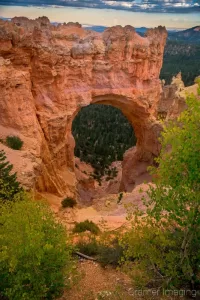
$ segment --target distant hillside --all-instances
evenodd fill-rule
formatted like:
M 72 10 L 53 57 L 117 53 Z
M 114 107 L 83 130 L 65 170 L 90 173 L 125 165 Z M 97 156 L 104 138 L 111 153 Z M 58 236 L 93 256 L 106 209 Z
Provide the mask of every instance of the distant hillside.
M 196 43 L 200 44 L 200 26 L 196 26 L 194 27 L 186 30 L 175 32 L 173 32 L 169 33 L 168 40 L 170 40 L 183 41 L 198 44 Z
M 101 25 L 97 26 L 99 25 L 95 26 L 97 25 L 91 26 L 85 26 L 83 25 L 84 28 L 88 30 L 92 30 L 98 32 L 102 32 L 108 27 L 104 26 L 99 26 Z
M 99 26 L 101 25 L 97 26 L 96 25 L 92 26 L 85 26 L 83 25 L 84 28 L 90 30 L 92 30 L 98 32 L 102 32 L 107 28 L 109 27 L 103 26 Z M 143 27 L 138 27 L 140 28 L 135 28 L 136 32 L 137 32 L 142 35 L 144 35 L 144 34 L 147 30 L 149 28 Z
M 183 80 L 186 86 L 192 85 L 194 83 L 194 79 L 200 74 L 200 44 L 196 44 L 193 42 L 184 41 L 168 40 L 165 49 L 163 65 L 160 76 L 161 79 L 165 79 L 166 84 L 170 84 L 173 76 L 177 74 L 177 73 L 181 71 Z

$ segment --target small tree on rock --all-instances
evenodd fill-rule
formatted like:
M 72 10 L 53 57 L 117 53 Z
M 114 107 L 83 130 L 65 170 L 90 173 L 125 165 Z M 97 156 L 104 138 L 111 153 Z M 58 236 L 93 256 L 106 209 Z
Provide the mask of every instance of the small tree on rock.
M 17 180 L 16 173 L 11 174 L 12 168 L 13 170 L 13 165 L 9 163 L 6 159 L 6 156 L 4 151 L 2 150 L 0 150 L 0 199 L 5 200 L 12 200 L 14 195 L 21 191 L 22 189 L 20 186 L 19 182 Z

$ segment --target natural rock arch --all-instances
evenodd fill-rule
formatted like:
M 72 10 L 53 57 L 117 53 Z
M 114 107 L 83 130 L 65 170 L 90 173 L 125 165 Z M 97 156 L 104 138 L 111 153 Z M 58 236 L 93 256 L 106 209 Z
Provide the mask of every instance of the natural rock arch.
M 128 120 L 132 126 L 136 136 L 137 140 L 136 146 L 128 150 L 125 156 L 123 163 L 123 173 L 121 185 L 121 191 L 129 191 L 133 189 L 138 178 L 141 174 L 145 173 L 147 168 L 153 161 L 154 157 L 158 155 L 159 151 L 159 147 L 158 138 L 160 133 L 161 127 L 160 123 L 154 119 L 150 117 L 152 117 L 146 109 L 142 107 L 140 102 L 135 99 L 130 99 L 129 97 L 121 96 L 117 94 L 106 94 L 104 95 L 96 96 L 92 98 L 88 105 L 93 104 L 99 104 L 110 105 L 117 108 L 121 110 L 124 115 Z M 71 136 L 71 148 L 69 162 L 74 162 L 73 161 L 75 144 Z M 79 113 L 80 109 L 79 107 L 72 117 L 67 131 L 71 132 L 72 123 L 75 117 Z M 71 165 L 73 168 L 73 163 Z
M 34 162 L 32 172 L 35 175 L 30 178 L 31 185 L 35 184 L 37 190 L 70 195 L 76 193 L 75 184 L 73 153 L 74 142 L 71 133 L 71 125 L 74 117 L 81 107 L 94 103 L 110 104 L 119 108 L 133 125 L 137 138 L 137 147 L 125 156 L 123 172 L 122 188 L 126 189 L 128 183 L 134 185 L 135 179 L 159 152 L 158 136 L 160 129 L 160 125 L 156 119 L 158 103 L 161 91 L 161 85 L 159 75 L 162 64 L 163 54 L 167 34 L 165 28 L 161 27 L 148 30 L 145 37 L 139 36 L 131 26 L 122 27 L 116 26 L 105 30 L 102 34 L 91 31 L 85 30 L 78 24 L 71 23 L 57 26 L 51 25 L 48 19 L 44 17 L 34 20 L 29 20 L 25 18 L 15 18 L 10 22 L 0 21 L 0 52 L 1 58 L 0 83 L 2 90 L 0 101 L 0 124 L 2 129 L 10 134 L 17 133 L 24 141 L 24 149 Z M 135 172 L 139 161 L 142 167 Z M 19 177 L 23 175 L 19 171 Z

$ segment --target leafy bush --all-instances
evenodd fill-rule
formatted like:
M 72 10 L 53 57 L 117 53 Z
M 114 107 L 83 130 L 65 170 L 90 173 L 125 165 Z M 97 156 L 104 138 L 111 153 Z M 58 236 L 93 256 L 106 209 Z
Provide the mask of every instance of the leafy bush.
M 18 136 L 7 136 L 6 141 L 6 145 L 11 148 L 15 150 L 20 150 L 22 148 L 23 142 Z
M 199 84 L 198 85 L 197 90 L 198 95 L 200 95 L 200 76 L 199 76 L 195 79 L 195 83 Z
M 95 238 L 92 238 L 87 241 L 83 240 L 85 241 L 79 241 L 76 245 L 76 246 L 80 252 L 86 255 L 91 256 L 96 256 L 98 253 L 98 244 Z
M 47 206 L 41 203 L 35 202 L 28 200 L 24 197 L 23 201 L 1 203 L 0 208 L 1 212 L 0 217 L 0 242 L 1 246 L 0 257 L 0 294 L 9 298 L 18 300 L 21 299 L 29 300 L 47 299 L 54 299 L 60 295 L 65 285 L 69 285 L 69 275 L 71 275 L 73 264 L 71 257 L 72 248 L 63 226 L 54 220 L 53 214 Z
M 16 174 L 16 173 L 11 174 L 12 168 L 13 170 L 13 165 L 12 165 L 6 160 L 6 156 L 4 151 L 2 150 L 0 150 L 0 200 L 4 200 L 2 201 L 9 200 L 14 200 L 15 195 L 22 191 L 22 189 L 17 181 Z
M 98 251 L 98 260 L 103 267 L 104 267 L 107 265 L 111 265 L 115 267 L 117 267 L 120 263 L 121 259 L 123 255 L 123 247 L 120 245 L 118 240 L 116 239 L 112 241 L 111 245 L 107 245 L 103 244 L 100 245 Z
M 127 233 L 124 239 L 124 244 L 128 248 L 126 252 L 126 260 L 131 255 L 136 258 L 136 263 L 144 267 L 147 273 L 157 276 L 163 285 L 170 285 L 177 288 L 189 285 L 192 289 L 196 289 L 200 287 L 200 187 L 200 137 L 199 133 L 200 123 L 200 102 L 193 94 L 187 98 L 187 110 L 182 113 L 176 122 L 170 122 L 164 129 L 161 140 L 162 148 L 160 155 L 156 161 L 160 166 L 151 168 L 151 172 L 155 179 L 154 185 L 150 185 L 148 193 L 151 201 L 143 201 L 147 208 L 147 215 L 140 211 L 135 216 L 133 222 L 131 231 Z
M 178 250 L 181 245 L 180 240 L 175 231 L 165 228 L 164 230 L 160 223 L 153 222 L 151 218 L 145 217 L 142 221 L 136 218 L 134 218 L 132 225 L 132 229 L 125 234 L 123 238 L 123 246 L 127 249 L 124 251 L 125 255 L 125 262 L 127 267 L 128 273 L 133 280 L 135 285 L 143 288 L 146 286 L 156 287 L 156 284 L 163 285 L 165 284 L 165 280 L 169 279 L 172 275 L 176 275 L 175 265 L 179 259 L 179 254 Z M 177 239 L 175 239 L 173 235 L 175 235 Z
M 97 239 L 93 237 L 88 240 L 80 241 L 79 241 L 76 246 L 80 252 L 86 255 L 95 257 L 100 264 L 104 267 L 107 265 L 111 265 L 115 267 L 118 266 L 123 255 L 123 248 L 116 239 L 112 241 L 111 242 L 110 244 L 106 244 L 96 240 Z
M 87 231 L 89 231 L 94 234 L 98 234 L 100 231 L 99 227 L 93 222 L 88 220 L 84 220 L 86 221 L 80 222 L 75 224 L 75 226 L 73 230 L 74 233 L 79 233 Z
M 62 207 L 67 208 L 67 207 L 70 208 L 74 208 L 72 207 L 76 206 L 77 203 L 76 200 L 70 197 L 65 198 L 63 201 L 62 199 L 61 205 L 62 203 Z

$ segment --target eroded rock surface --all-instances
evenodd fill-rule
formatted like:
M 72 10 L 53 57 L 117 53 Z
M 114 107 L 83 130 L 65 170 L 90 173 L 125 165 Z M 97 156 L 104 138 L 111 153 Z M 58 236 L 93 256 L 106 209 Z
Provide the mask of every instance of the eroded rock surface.
M 15 18 L 10 22 L 0 20 L 0 120 L 1 130 L 0 137 L 5 137 L 5 133 L 19 135 L 24 142 L 23 151 L 29 151 L 37 161 L 37 167 L 35 171 L 35 186 L 38 191 L 43 191 L 65 195 L 76 195 L 76 179 L 74 173 L 74 140 L 71 134 L 71 127 L 73 119 L 81 107 L 94 103 L 109 104 L 120 108 L 133 126 L 137 137 L 137 146 L 130 157 L 128 167 L 124 168 L 122 176 L 122 188 L 126 189 L 127 177 L 134 183 L 135 179 L 134 167 L 140 162 L 146 165 L 151 163 L 154 156 L 158 155 L 159 149 L 157 138 L 161 127 L 157 119 L 157 110 L 162 88 L 159 78 L 167 32 L 163 27 L 148 30 L 145 37 L 139 36 L 131 26 L 122 27 L 118 26 L 107 29 L 102 33 L 85 30 L 77 23 L 64 24 L 54 27 L 45 16 L 34 20 L 29 20 L 25 18 Z
M 197 95 L 197 92 L 198 84 L 195 84 L 191 86 L 185 87 L 184 83 L 182 80 L 181 72 L 172 78 L 172 81 L 170 85 L 163 86 L 163 91 L 162 91 L 158 107 L 158 115 L 161 119 L 168 120 L 177 118 L 184 109 L 186 109 L 186 104 L 185 100 L 187 95 L 192 93 L 196 95 Z

